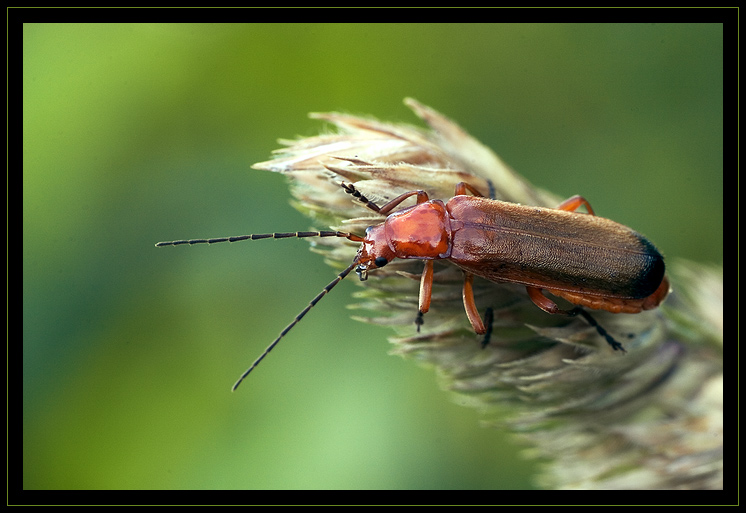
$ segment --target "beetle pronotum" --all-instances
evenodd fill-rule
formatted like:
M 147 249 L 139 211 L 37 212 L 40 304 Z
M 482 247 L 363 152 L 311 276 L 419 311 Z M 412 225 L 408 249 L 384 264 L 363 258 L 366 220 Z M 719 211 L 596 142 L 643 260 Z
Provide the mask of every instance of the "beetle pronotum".
M 493 312 L 489 308 L 484 323 L 475 304 L 472 286 L 474 275 L 495 282 L 510 282 L 525 285 L 531 301 L 549 314 L 580 315 L 603 336 L 612 349 L 624 351 L 623 346 L 607 333 L 582 307 L 618 313 L 636 313 L 658 307 L 668 293 L 669 287 L 662 256 L 646 238 L 626 226 L 595 215 L 587 200 L 580 196 L 573 196 L 554 209 L 520 205 L 486 198 L 473 186 L 462 182 L 456 185 L 454 196 L 445 203 L 439 199 L 431 200 L 425 191 L 420 190 L 404 193 L 380 207 L 361 194 L 352 184 L 342 183 L 343 189 L 376 213 L 387 216 L 383 223 L 367 228 L 365 238 L 345 231 L 318 231 L 257 234 L 229 237 L 158 242 L 156 246 L 207 244 L 269 238 L 312 237 L 339 237 L 362 243 L 353 261 L 308 304 L 240 377 L 233 386 L 233 391 L 315 304 L 354 269 L 361 280 L 366 280 L 369 271 L 384 266 L 396 258 L 425 260 L 420 283 L 419 308 L 415 321 L 418 332 L 431 303 L 434 260 L 447 259 L 464 271 L 463 301 L 467 316 L 475 332 L 486 336 L 483 345 L 488 344 Z M 563 310 L 543 294 L 543 289 L 578 306 L 570 310 Z M 401 203 L 416 195 L 416 205 L 394 211 Z M 575 212 L 584 205 L 588 214 Z

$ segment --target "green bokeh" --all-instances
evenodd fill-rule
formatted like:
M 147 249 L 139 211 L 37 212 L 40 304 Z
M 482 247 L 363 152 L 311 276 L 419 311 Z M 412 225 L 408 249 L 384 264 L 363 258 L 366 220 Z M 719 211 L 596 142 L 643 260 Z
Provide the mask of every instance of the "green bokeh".
M 479 415 L 437 389 L 435 373 L 386 353 L 388 330 L 350 321 L 347 309 L 355 281 L 341 284 L 313 310 L 240 390 L 230 394 L 233 380 L 335 274 L 301 241 L 266 241 L 204 247 L 154 248 L 156 240 L 309 229 L 309 221 L 290 207 L 284 178 L 248 168 L 278 147 L 275 139 L 315 134 L 324 126 L 305 117 L 308 111 L 339 110 L 416 123 L 400 101 L 410 95 L 452 117 L 534 183 L 564 196 L 584 194 L 600 215 L 616 219 L 649 236 L 671 260 L 680 257 L 714 263 L 722 260 L 722 27 L 718 25 L 24 25 L 23 96 L 23 300 L 24 488 L 59 488 L 527 488 L 537 465 L 518 458 L 520 448 L 506 433 L 478 427 Z

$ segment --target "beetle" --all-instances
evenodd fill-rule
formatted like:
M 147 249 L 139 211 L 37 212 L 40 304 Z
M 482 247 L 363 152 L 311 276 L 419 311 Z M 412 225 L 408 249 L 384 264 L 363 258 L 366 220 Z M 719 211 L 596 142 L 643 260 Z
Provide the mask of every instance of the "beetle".
M 339 185 L 368 208 L 387 218 L 382 223 L 368 228 L 364 238 L 348 232 L 332 231 L 285 232 L 160 242 L 156 246 L 228 242 L 269 238 L 312 237 L 338 237 L 362 243 L 353 261 L 308 304 L 240 377 L 233 386 L 233 391 L 320 299 L 354 269 L 361 281 L 366 280 L 370 271 L 383 267 L 396 258 L 425 260 L 420 282 L 418 313 L 415 320 L 418 332 L 430 307 L 435 260 L 448 260 L 464 271 L 463 300 L 466 313 L 474 332 L 485 336 L 482 346 L 488 344 L 493 314 L 489 307 L 483 323 L 474 299 L 473 286 L 474 275 L 496 283 L 508 282 L 524 285 L 531 300 L 546 313 L 584 317 L 614 350 L 626 351 L 583 307 L 617 313 L 636 313 L 658 307 L 668 294 L 669 285 L 662 256 L 652 243 L 632 229 L 608 219 L 596 216 L 588 201 L 581 196 L 573 196 L 554 208 L 521 205 L 487 198 L 476 188 L 465 182 L 456 184 L 454 196 L 447 201 L 432 198 L 423 190 L 410 191 L 400 195 L 380 207 L 360 193 L 353 185 L 344 182 Z M 543 294 L 543 290 L 577 305 L 565 311 Z M 415 195 L 415 206 L 394 210 L 403 202 Z M 583 205 L 588 213 L 576 212 Z

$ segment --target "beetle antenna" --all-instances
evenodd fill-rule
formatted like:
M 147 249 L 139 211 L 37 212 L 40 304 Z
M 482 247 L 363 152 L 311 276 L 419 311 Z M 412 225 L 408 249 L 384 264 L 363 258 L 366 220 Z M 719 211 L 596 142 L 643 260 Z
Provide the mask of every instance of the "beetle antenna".
M 380 213 L 381 208 L 366 197 L 355 188 L 353 184 L 348 184 L 344 182 L 340 182 L 339 185 L 343 188 L 346 193 L 350 194 L 359 201 L 365 206 L 376 213 Z
M 235 242 L 245 240 L 254 240 L 270 238 L 281 239 L 279 238 L 326 237 L 339 237 L 346 238 L 355 242 L 362 242 L 363 238 L 347 232 L 331 231 L 307 231 L 303 232 L 280 232 L 260 234 L 204 239 L 196 239 L 159 242 L 155 244 L 156 247 L 186 245 L 205 244 L 211 244 L 225 242 Z
M 361 242 L 365 239 L 349 232 L 331 231 L 307 231 L 303 232 L 280 232 L 205 239 L 196 239 L 159 242 L 155 244 L 155 247 L 203 244 L 211 244 L 225 242 L 235 242 L 245 240 L 254 240 L 272 238 L 279 239 L 283 238 L 322 237 L 336 237 L 345 238 L 354 242 Z M 279 342 L 306 314 L 325 295 L 340 281 L 345 278 L 358 263 L 358 259 L 356 257 L 351 264 L 345 269 L 314 298 L 295 318 L 240 377 L 232 388 L 233 392 L 248 375 L 268 354 Z
M 357 259 L 356 257 L 348 267 L 338 274 L 336 278 L 325 287 L 295 318 L 290 324 L 285 327 L 279 335 L 254 362 L 240 377 L 232 387 L 234 392 L 244 379 L 249 375 L 280 341 L 306 314 L 313 307 L 338 283 L 348 275 L 357 264 Z

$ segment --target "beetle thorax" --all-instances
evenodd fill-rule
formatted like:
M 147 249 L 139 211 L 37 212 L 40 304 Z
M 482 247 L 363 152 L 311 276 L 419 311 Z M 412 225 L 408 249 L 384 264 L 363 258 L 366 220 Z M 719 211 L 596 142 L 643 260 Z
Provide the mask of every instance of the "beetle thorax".
M 451 253 L 451 233 L 450 218 L 442 201 L 438 200 L 432 200 L 392 214 L 385 220 L 385 235 L 389 246 L 397 258 L 432 259 L 439 259 L 448 258 Z
M 448 258 L 451 253 L 451 236 L 450 218 L 442 201 L 432 200 L 409 208 L 403 209 L 388 216 L 384 223 L 367 228 L 364 240 L 356 258 L 358 263 L 356 271 L 362 280 L 366 279 L 368 270 L 381 267 L 395 258 L 410 259 L 439 259 Z

